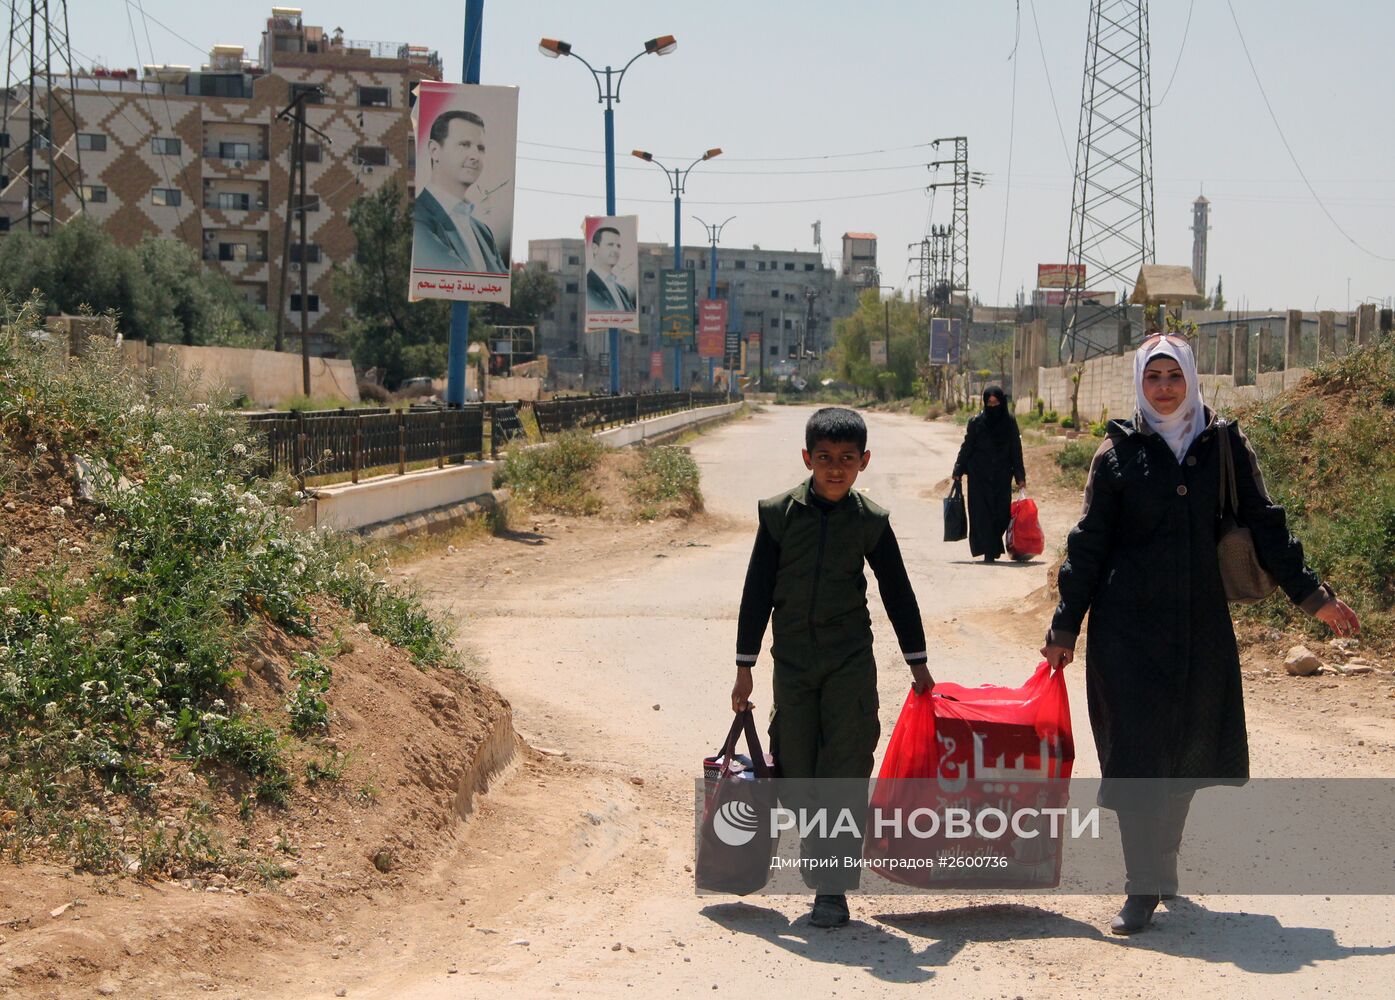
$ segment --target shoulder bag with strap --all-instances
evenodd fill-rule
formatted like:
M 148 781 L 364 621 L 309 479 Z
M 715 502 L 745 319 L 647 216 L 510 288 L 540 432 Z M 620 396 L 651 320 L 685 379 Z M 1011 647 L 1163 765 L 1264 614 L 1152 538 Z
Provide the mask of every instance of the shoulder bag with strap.
M 1238 496 L 1234 459 L 1231 449 L 1229 421 L 1218 420 L 1220 465 L 1219 520 L 1217 531 L 1217 555 L 1227 600 L 1231 603 L 1252 604 L 1264 600 L 1278 588 L 1278 583 L 1259 561 L 1251 530 L 1238 520 Z

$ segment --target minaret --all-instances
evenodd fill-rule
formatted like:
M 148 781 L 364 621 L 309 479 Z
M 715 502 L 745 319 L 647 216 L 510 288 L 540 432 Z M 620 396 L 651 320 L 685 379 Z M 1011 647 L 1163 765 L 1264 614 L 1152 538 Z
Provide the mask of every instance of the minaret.
M 1192 228 L 1194 239 L 1193 243 L 1192 272 L 1197 289 L 1200 294 L 1205 294 L 1206 284 L 1207 250 L 1207 233 L 1209 229 L 1209 200 L 1200 194 L 1193 204 L 1193 224 Z

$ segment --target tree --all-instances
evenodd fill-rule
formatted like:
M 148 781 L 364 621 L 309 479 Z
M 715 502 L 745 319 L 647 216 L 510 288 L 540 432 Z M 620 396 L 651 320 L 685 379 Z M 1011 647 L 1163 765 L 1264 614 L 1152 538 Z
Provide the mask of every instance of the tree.
M 928 329 L 919 318 L 916 306 L 897 295 L 890 300 L 881 300 L 877 289 L 869 288 L 861 293 L 857 311 L 835 322 L 835 344 L 831 358 L 836 375 L 866 392 L 895 397 L 912 396 L 917 378 L 917 363 L 928 356 Z M 875 340 L 888 340 L 886 372 L 893 378 L 880 378 L 870 359 L 870 343 Z
M 197 251 L 175 240 L 146 237 L 133 247 L 120 247 L 96 222 L 79 217 L 42 238 L 27 231 L 13 231 L 0 244 L 0 292 L 19 300 L 37 292 L 49 314 L 110 313 L 125 336 L 155 342 L 174 342 L 192 345 L 269 346 L 266 313 L 245 300 L 227 276 L 214 269 L 205 269 Z
M 1211 308 L 1218 311 L 1226 309 L 1226 300 L 1223 293 L 1223 277 L 1218 275 L 1217 283 Z
M 392 183 L 359 198 L 350 206 L 349 221 L 358 246 L 353 262 L 335 267 L 333 281 L 334 292 L 351 304 L 352 318 L 344 329 L 352 360 L 361 368 L 379 367 L 385 385 L 396 386 L 404 378 L 425 375 L 437 377 L 445 373 L 448 359 L 451 303 L 444 300 L 408 301 L 413 231 L 411 208 L 401 188 Z M 470 309 L 470 341 L 486 341 L 495 325 L 536 325 L 540 316 L 555 304 L 558 292 L 554 278 L 542 268 L 514 267 L 510 304 L 488 304 Z

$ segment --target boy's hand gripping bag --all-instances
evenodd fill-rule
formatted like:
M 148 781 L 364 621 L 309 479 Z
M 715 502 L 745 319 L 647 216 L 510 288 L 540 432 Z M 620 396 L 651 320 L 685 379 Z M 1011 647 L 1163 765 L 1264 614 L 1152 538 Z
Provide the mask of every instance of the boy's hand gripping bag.
M 891 881 L 923 888 L 1047 888 L 1059 885 L 1063 823 L 1040 810 L 1066 806 L 1074 751 L 1064 677 L 1043 662 L 1022 688 L 938 684 L 932 694 L 909 693 L 895 727 L 871 797 L 863 852 L 870 868 Z M 956 829 L 949 818 L 956 813 L 969 819 Z M 999 833 L 998 813 L 1010 819 Z M 979 828 L 978 816 L 991 820 Z
M 1011 503 L 1010 522 L 1006 536 L 1007 553 L 1015 560 L 1023 561 L 1039 555 L 1044 551 L 1044 536 L 1040 523 L 1037 505 L 1023 490 L 1019 498 Z
M 695 870 L 697 889 L 743 895 L 762 889 L 769 879 L 770 864 L 779 836 L 771 834 L 771 815 L 777 804 L 771 760 L 762 752 L 751 709 L 738 713 L 717 757 L 704 759 L 705 807 L 698 835 Z M 735 754 L 736 742 L 744 730 L 749 756 L 743 759 Z M 717 770 L 714 778 L 710 768 L 714 763 Z
M 955 480 L 949 494 L 943 500 L 943 511 L 944 525 L 943 540 L 947 542 L 959 541 L 968 537 L 968 516 L 960 482 Z

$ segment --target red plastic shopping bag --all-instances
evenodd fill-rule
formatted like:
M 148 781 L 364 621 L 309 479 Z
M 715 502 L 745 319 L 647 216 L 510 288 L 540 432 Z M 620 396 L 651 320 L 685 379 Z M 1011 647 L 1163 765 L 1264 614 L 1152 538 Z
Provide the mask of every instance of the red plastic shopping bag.
M 1065 808 L 1074 753 L 1069 708 L 1063 677 L 1043 662 L 1022 688 L 938 684 L 932 694 L 909 693 L 893 732 L 870 802 L 863 853 L 869 867 L 891 881 L 927 888 L 1045 888 L 1059 885 L 1062 825 L 1044 811 Z
M 1044 535 L 1040 524 L 1038 508 L 1034 500 L 1027 496 L 1024 489 L 1018 499 L 1012 502 L 1010 513 L 1011 518 L 1006 537 L 1007 552 L 1013 559 L 1025 561 L 1044 552 Z

